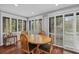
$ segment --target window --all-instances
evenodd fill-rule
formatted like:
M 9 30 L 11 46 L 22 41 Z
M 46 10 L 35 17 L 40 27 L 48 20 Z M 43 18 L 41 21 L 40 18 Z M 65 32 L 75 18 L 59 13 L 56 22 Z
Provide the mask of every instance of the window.
M 18 31 L 22 31 L 22 20 L 20 19 L 18 19 Z
M 54 17 L 50 17 L 49 20 L 49 35 L 50 37 L 52 32 L 54 35 Z
M 36 19 L 35 22 L 35 33 L 38 33 L 42 31 L 42 19 Z
M 36 19 L 35 22 L 35 33 L 38 33 L 39 31 L 39 20 Z
M 26 31 L 26 22 L 27 21 L 23 20 L 23 31 Z
M 3 17 L 3 32 L 10 32 L 10 18 L 8 17 Z
M 43 31 L 42 30 L 42 19 L 39 19 L 39 29 L 40 31 L 39 32 Z
M 75 14 L 77 15 L 77 19 L 76 24 L 77 22 L 76 27 L 76 31 L 79 32 L 79 13 Z
M 29 31 L 31 31 L 31 21 L 29 21 Z
M 32 28 L 31 29 L 32 33 L 36 32 L 34 31 L 35 29 L 34 28 L 35 24 L 33 23 L 35 23 L 33 19 L 31 23 L 32 24 Z
M 17 30 L 17 19 L 12 18 L 11 27 L 12 32 L 16 32 Z
M 64 25 L 65 32 L 73 32 L 73 14 L 67 14 L 66 16 L 65 14 Z

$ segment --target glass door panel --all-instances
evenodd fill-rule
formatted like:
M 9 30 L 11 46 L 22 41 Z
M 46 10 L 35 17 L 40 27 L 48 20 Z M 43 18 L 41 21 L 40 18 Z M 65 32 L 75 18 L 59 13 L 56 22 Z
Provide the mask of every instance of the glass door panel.
M 56 45 L 62 46 L 63 44 L 63 16 L 61 14 L 60 16 L 56 16 Z
M 10 18 L 8 17 L 3 17 L 3 32 L 6 32 L 4 33 L 9 32 L 10 32 Z
M 12 18 L 11 26 L 11 30 L 12 32 L 16 32 L 17 30 L 17 19 Z

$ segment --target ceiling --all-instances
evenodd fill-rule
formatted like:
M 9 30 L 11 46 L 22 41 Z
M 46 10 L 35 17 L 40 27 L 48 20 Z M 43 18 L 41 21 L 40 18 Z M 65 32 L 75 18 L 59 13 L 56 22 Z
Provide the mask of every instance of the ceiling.
M 47 12 L 59 9 L 66 7 L 72 6 L 74 4 L 60 4 L 56 6 L 55 4 L 16 4 L 18 5 L 10 4 L 0 4 L 0 10 L 4 11 L 15 14 L 27 17 L 35 16 L 36 15 Z

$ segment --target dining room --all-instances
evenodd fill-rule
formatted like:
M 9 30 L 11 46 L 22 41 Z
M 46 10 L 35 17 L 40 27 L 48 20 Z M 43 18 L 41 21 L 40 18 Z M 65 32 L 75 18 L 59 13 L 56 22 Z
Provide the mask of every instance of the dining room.
M 78 54 L 79 52 L 79 45 L 78 47 L 79 41 L 79 32 L 78 34 L 79 30 L 79 9 L 78 4 L 57 4 L 59 5 L 53 4 L 0 4 L 0 54 Z

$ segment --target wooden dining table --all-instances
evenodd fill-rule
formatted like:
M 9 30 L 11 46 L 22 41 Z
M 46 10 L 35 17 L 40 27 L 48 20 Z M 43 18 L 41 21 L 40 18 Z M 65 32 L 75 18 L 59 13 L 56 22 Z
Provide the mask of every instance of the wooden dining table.
M 29 39 L 30 37 L 29 42 L 29 43 L 34 44 L 38 45 L 37 46 L 36 49 L 36 53 L 40 53 L 40 51 L 39 46 L 43 44 L 47 44 L 51 42 L 51 38 L 47 36 L 43 35 L 30 35 Z

